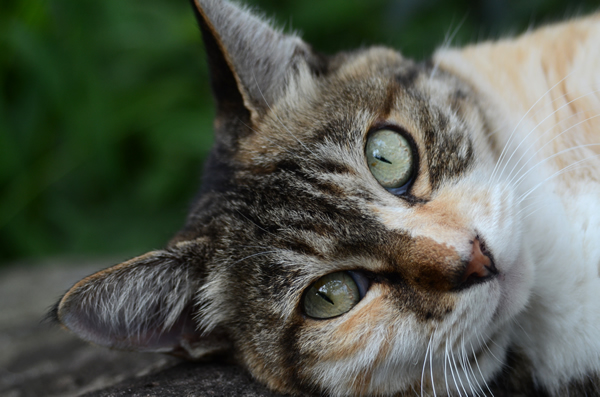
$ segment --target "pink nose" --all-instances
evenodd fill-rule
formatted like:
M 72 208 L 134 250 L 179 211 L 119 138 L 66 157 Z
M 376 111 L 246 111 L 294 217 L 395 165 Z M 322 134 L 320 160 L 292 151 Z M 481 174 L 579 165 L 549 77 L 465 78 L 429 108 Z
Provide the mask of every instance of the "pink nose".
M 482 247 L 479 237 L 476 237 L 473 242 L 472 248 L 471 259 L 467 264 L 461 281 L 462 284 L 469 284 L 484 280 L 497 274 L 498 272 L 490 256 L 485 247 Z

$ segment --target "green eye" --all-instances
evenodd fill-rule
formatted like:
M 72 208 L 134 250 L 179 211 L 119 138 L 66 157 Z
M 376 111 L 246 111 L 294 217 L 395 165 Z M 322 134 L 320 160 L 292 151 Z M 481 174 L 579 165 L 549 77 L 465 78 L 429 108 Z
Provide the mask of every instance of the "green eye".
M 366 154 L 369 168 L 372 174 L 381 185 L 385 188 L 398 188 L 403 186 L 410 180 L 413 169 L 413 156 L 410 144 L 400 133 L 391 130 L 384 129 L 373 132 L 369 137 L 366 146 Z
M 358 281 L 361 285 L 357 285 L 357 281 L 351 276 L 349 272 L 339 272 L 326 275 L 322 277 L 309 287 L 303 298 L 304 311 L 308 316 L 319 319 L 325 319 L 338 316 L 347 312 L 355 306 L 361 299 L 368 282 L 363 277 Z

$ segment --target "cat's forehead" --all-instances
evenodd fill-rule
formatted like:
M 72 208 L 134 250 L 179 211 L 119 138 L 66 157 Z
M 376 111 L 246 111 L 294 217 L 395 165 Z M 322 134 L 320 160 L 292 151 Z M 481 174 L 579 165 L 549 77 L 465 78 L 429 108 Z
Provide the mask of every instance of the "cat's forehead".
M 432 74 L 433 65 L 408 61 L 390 49 L 374 48 L 360 52 L 340 55 L 332 60 L 331 70 L 324 76 L 313 76 L 301 70 L 282 99 L 270 105 L 268 112 L 252 126 L 250 133 L 240 139 L 230 158 L 220 158 L 220 164 L 227 165 L 227 184 L 218 188 L 216 193 L 203 196 L 192 212 L 190 229 L 195 230 L 195 223 L 202 225 L 200 234 L 229 235 L 226 252 L 233 257 L 247 258 L 244 263 L 270 264 L 268 257 L 277 258 L 279 268 L 286 268 L 286 264 L 296 264 L 296 269 L 304 269 L 307 278 L 338 269 L 362 267 L 376 271 L 388 269 L 396 262 L 410 263 L 410 258 L 398 258 L 398 253 L 411 252 L 419 254 L 428 243 L 411 237 L 410 227 L 394 227 L 396 233 L 390 233 L 380 210 L 411 211 L 413 205 L 430 200 L 439 185 L 464 173 L 472 161 L 470 137 L 463 121 L 453 106 L 454 94 L 459 88 L 456 82 L 442 73 Z M 365 155 L 365 144 L 370 132 L 390 124 L 405 131 L 415 141 L 417 175 L 410 196 L 399 198 L 382 188 L 370 172 Z M 267 252 L 259 257 L 249 257 L 260 250 Z M 213 229 L 207 225 L 228 225 Z M 302 284 L 307 281 L 301 277 L 295 279 Z M 444 257 L 456 254 L 440 253 Z
M 369 173 L 364 154 L 364 148 L 369 132 L 391 126 L 405 131 L 415 142 L 415 149 L 421 159 L 420 172 L 427 174 L 428 178 L 422 178 L 415 188 L 421 197 L 429 194 L 446 179 L 455 177 L 464 172 L 472 160 L 472 144 L 468 133 L 478 128 L 477 117 L 465 116 L 474 105 L 468 102 L 469 89 L 452 76 L 439 70 L 429 62 L 416 63 L 405 59 L 397 52 L 384 48 L 373 48 L 349 54 L 341 54 L 332 60 L 329 73 L 316 77 L 308 73 L 299 73 L 279 102 L 270 104 L 267 114 L 258 121 L 251 134 L 242 140 L 235 156 L 253 172 L 273 172 L 280 163 L 292 163 L 316 173 L 342 169 L 369 179 Z

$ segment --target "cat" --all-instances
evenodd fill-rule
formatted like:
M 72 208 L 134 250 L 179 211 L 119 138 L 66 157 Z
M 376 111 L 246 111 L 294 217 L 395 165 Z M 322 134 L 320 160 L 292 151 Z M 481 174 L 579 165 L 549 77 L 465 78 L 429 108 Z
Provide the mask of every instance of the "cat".
M 600 92 L 600 14 L 547 26 L 511 39 L 438 50 L 429 60 L 417 63 L 386 47 L 372 47 L 325 57 L 295 35 L 282 33 L 247 8 L 219 0 L 192 1 L 205 44 L 217 110 L 214 126 L 216 141 L 206 165 L 201 188 L 182 230 L 161 250 L 153 251 L 92 275 L 75 284 L 56 305 L 53 315 L 62 325 L 86 340 L 110 348 L 171 353 L 196 360 L 228 353 L 274 391 L 295 395 L 368 396 L 468 396 L 497 395 L 600 396 Z

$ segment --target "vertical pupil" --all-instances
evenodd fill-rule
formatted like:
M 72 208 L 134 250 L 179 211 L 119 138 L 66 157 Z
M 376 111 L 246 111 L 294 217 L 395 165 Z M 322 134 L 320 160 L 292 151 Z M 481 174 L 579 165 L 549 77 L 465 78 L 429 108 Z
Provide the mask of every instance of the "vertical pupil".
M 333 305 L 334 303 L 326 294 L 320 291 L 317 291 L 317 294 L 322 298 L 329 303 Z
M 413 158 L 410 145 L 406 138 L 399 133 L 391 130 L 383 129 L 371 134 L 366 144 L 366 153 L 368 165 L 371 172 L 377 181 L 385 188 L 398 188 L 403 186 L 409 181 L 413 167 Z
M 375 154 L 374 156 L 377 160 L 390 164 L 392 164 L 392 162 L 388 160 L 384 157 L 378 154 Z

